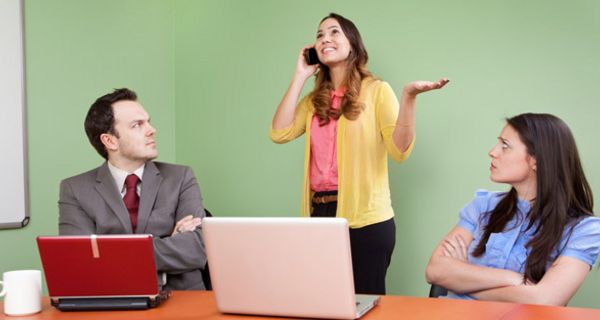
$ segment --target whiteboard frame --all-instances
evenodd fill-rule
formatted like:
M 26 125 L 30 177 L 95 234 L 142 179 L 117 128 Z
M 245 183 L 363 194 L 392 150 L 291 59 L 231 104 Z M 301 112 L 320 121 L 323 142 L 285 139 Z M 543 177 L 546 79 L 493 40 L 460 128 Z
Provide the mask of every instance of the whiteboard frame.
M 0 66 L 9 71 L 0 73 L 0 84 L 13 84 L 17 87 L 7 86 L 0 88 L 0 104 L 4 104 L 1 108 L 6 108 L 4 114 L 9 114 L 15 101 L 17 106 L 16 118 L 5 119 L 6 122 L 14 122 L 17 129 L 14 136 L 9 136 L 12 141 L 16 142 L 16 145 L 10 144 L 4 153 L 2 163 L 8 162 L 6 166 L 0 167 L 6 174 L 3 176 L 10 176 L 14 173 L 18 181 L 8 179 L 9 184 L 6 190 L 0 184 L 0 190 L 3 194 L 1 199 L 7 203 L 0 205 L 5 212 L 0 212 L 0 229 L 22 228 L 29 224 L 30 218 L 29 201 L 27 140 L 25 79 L 24 22 L 24 0 L 0 0 L 0 58 L 5 61 L 9 61 L 14 58 L 15 64 L 4 66 L 0 60 Z M 16 214 L 3 206 L 10 202 L 17 206 Z M 17 193 L 16 199 L 8 198 L 11 194 L 7 190 Z M 10 189 L 15 184 L 19 186 L 16 190 Z M 5 126 L 10 129 L 15 127 Z

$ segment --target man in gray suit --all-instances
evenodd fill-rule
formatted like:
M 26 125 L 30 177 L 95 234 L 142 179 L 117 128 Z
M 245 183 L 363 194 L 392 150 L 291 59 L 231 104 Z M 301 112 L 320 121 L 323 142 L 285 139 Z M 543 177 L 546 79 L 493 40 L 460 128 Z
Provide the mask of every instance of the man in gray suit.
M 100 167 L 62 181 L 60 187 L 59 212 L 59 234 L 64 235 L 112 234 L 152 234 L 154 238 L 155 258 L 160 283 L 167 289 L 184 290 L 205 289 L 200 270 L 206 266 L 206 256 L 200 228 L 201 218 L 205 215 L 199 188 L 192 170 L 188 167 L 152 161 L 158 156 L 155 139 L 155 130 L 151 125 L 149 116 L 137 99 L 136 93 L 128 89 L 118 89 L 99 98 L 91 106 L 85 120 L 85 130 L 90 142 L 102 157 L 106 160 Z

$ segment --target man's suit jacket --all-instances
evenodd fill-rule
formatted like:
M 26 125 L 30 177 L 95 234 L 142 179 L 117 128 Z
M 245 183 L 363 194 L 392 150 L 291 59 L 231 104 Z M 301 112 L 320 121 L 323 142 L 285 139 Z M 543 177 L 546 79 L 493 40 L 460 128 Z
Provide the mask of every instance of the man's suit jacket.
M 177 221 L 190 214 L 197 218 L 205 215 L 199 188 L 193 173 L 189 167 L 150 161 L 146 165 L 143 173 L 136 234 L 152 234 L 154 238 L 155 256 L 157 271 L 167 273 L 167 288 L 180 290 L 205 289 L 200 270 L 206 266 L 206 256 L 200 228 L 192 232 L 185 232 L 171 236 Z M 59 210 L 59 234 L 64 235 L 117 234 L 133 234 L 128 212 L 106 162 L 100 167 L 62 181 L 60 187 Z

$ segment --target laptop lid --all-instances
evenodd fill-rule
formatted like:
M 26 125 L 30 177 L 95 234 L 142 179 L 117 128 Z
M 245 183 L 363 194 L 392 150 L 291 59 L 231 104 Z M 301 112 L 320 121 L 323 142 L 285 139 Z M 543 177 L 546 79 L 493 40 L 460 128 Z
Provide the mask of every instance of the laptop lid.
M 360 316 L 357 311 L 354 288 L 348 226 L 346 220 L 341 218 L 219 218 L 203 218 L 203 233 L 214 292 L 219 312 L 231 313 L 320 318 L 355 319 Z M 373 296 L 370 303 L 374 306 L 377 297 Z
M 37 236 L 37 242 L 50 297 L 54 299 L 93 298 L 139 297 L 146 297 L 152 299 L 159 295 L 153 248 L 152 235 L 93 235 L 89 236 Z

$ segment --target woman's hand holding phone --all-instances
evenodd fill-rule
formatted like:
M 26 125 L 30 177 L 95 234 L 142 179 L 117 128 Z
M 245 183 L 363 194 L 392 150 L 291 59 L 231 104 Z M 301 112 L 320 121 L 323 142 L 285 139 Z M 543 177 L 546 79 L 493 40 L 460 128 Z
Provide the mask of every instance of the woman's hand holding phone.
M 320 64 L 308 64 L 306 57 L 308 50 L 313 49 L 314 51 L 314 45 L 311 44 L 303 47 L 300 51 L 297 61 L 296 71 L 296 75 L 301 77 L 305 80 L 315 73 L 319 65 Z M 315 53 L 316 55 L 316 50 Z

